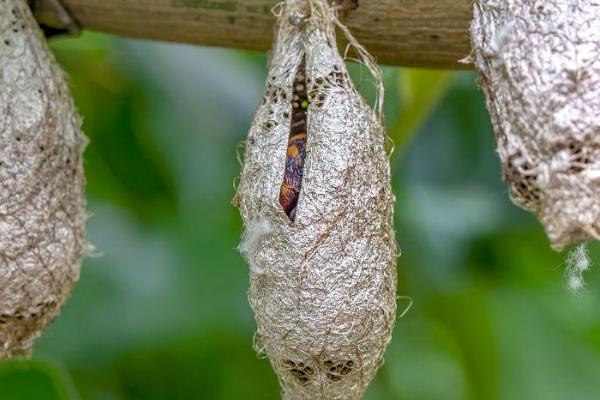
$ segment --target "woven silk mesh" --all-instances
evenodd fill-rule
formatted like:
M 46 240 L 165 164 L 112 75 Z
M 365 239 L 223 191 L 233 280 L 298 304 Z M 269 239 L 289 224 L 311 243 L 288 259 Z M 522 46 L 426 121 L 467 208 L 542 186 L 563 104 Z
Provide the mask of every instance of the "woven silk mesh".
M 4 0 L 0 5 L 0 359 L 28 353 L 35 338 L 55 318 L 79 275 L 79 268 L 85 247 L 84 226 L 85 220 L 84 179 L 82 165 L 82 152 L 87 142 L 80 129 L 80 120 L 75 110 L 66 82 L 25 2 L 21 0 Z
M 574 242 L 600 237 L 600 2 L 588 0 L 479 0 L 474 2 L 474 17 L 471 27 L 474 60 L 486 98 L 497 140 L 497 150 L 502 163 L 502 174 L 510 189 L 510 196 L 516 204 L 536 214 L 545 229 L 553 247 L 558 250 Z
M 276 39 L 264 99 L 256 114 L 247 138 L 244 164 L 236 198 L 246 228 L 240 248 L 251 268 L 249 300 L 257 321 L 256 347 L 268 357 L 281 382 L 283 399 L 357 399 L 361 397 L 380 364 L 394 324 L 396 309 L 396 261 L 398 254 L 392 225 L 394 198 L 390 187 L 389 162 L 385 147 L 385 134 L 378 115 L 370 108 L 356 91 L 336 46 L 334 21 L 338 20 L 325 1 L 312 0 L 301 2 L 288 1 L 280 9 Z M 292 87 L 295 72 L 304 55 L 309 96 L 307 153 L 302 186 L 295 221 L 291 222 L 278 201 L 285 165 L 290 122 Z M 296 26 L 291 22 L 299 13 L 308 17 Z

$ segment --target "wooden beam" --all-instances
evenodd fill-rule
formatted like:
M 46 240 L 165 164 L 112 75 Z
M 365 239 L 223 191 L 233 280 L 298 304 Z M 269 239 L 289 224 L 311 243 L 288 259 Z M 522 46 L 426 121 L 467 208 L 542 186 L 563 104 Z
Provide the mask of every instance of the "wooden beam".
M 231 48 L 264 51 L 271 47 L 274 20 L 271 10 L 278 1 L 268 0 L 62 0 L 64 5 L 83 28 L 131 37 L 190 43 Z M 466 67 L 456 62 L 470 53 L 468 28 L 471 20 L 471 0 L 360 0 L 358 9 L 350 12 L 342 19 L 357 38 L 377 59 L 380 63 L 416 67 L 457 69 Z M 48 0 L 37 0 L 36 15 L 39 21 L 51 25 L 61 25 Z

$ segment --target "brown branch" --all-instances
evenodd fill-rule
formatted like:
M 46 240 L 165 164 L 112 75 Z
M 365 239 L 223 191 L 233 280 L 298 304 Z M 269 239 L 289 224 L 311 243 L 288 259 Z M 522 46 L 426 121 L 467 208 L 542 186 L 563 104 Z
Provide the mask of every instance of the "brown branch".
M 264 51 L 271 47 L 274 19 L 271 9 L 278 1 L 266 0 L 61 0 L 81 26 L 88 29 L 126 36 L 223 47 Z M 471 18 L 471 0 L 361 0 L 358 9 L 345 13 L 343 20 L 357 38 L 381 63 L 428 68 L 465 68 L 458 61 L 470 53 L 468 28 Z M 36 17 L 48 26 L 60 26 L 60 22 L 46 0 L 37 0 Z

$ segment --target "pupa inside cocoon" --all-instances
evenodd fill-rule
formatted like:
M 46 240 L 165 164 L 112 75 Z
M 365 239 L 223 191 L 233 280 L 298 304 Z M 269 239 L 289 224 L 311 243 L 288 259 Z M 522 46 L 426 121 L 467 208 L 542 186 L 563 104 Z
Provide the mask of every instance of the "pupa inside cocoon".
M 240 247 L 250 267 L 249 300 L 257 321 L 257 348 L 266 354 L 279 378 L 284 399 L 357 399 L 361 397 L 380 364 L 394 324 L 396 309 L 396 261 L 398 253 L 392 225 L 394 199 L 390 186 L 389 163 L 380 116 L 371 109 L 356 91 L 336 46 L 334 29 L 337 18 L 324 0 L 310 0 L 301 2 L 287 1 L 280 11 L 277 34 L 264 99 L 256 114 L 247 138 L 244 164 L 236 197 L 246 229 Z
M 79 268 L 86 246 L 84 231 L 85 220 L 84 179 L 82 163 L 82 153 L 87 141 L 80 129 L 80 121 L 71 98 L 63 73 L 55 61 L 37 24 L 24 0 L 4 0 L 0 5 L 0 359 L 26 354 L 30 351 L 34 340 L 56 316 L 79 276 Z
M 600 237 L 600 2 L 588 0 L 475 0 L 471 33 L 474 61 L 485 94 L 497 141 L 497 150 L 501 160 L 504 180 L 509 184 L 511 197 L 515 203 L 536 214 L 544 227 L 554 249 L 561 249 L 571 243 Z

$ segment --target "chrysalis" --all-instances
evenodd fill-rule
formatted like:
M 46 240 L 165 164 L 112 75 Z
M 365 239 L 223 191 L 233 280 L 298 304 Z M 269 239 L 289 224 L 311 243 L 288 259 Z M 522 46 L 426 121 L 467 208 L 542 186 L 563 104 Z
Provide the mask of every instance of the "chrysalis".
M 62 72 L 56 63 L 37 24 L 24 0 L 5 0 L 0 5 L 0 340 L 0 359 L 28 353 L 35 339 L 56 316 L 79 276 L 79 266 L 85 251 L 84 225 L 85 221 L 84 178 L 82 164 L 82 153 L 87 142 L 80 129 L 80 122 Z
M 474 18 L 471 27 L 474 60 L 486 98 L 497 140 L 497 150 L 501 159 L 504 180 L 509 184 L 511 197 L 515 203 L 535 214 L 544 226 L 553 248 L 558 250 L 574 242 L 600 237 L 600 3 L 589 0 L 540 1 L 536 0 L 476 0 L 474 4 Z
M 338 23 L 372 71 L 380 72 L 369 57 L 337 20 L 335 13 L 324 0 L 287 1 L 280 11 L 277 34 L 264 99 L 256 114 L 247 138 L 244 164 L 236 198 L 245 226 L 240 248 L 251 268 L 249 300 L 257 320 L 257 348 L 267 355 L 281 382 L 284 399 L 357 399 L 361 397 L 380 364 L 394 324 L 396 308 L 396 261 L 398 253 L 392 225 L 394 198 L 390 187 L 389 164 L 380 114 L 373 111 L 356 91 L 336 46 L 334 27 Z

